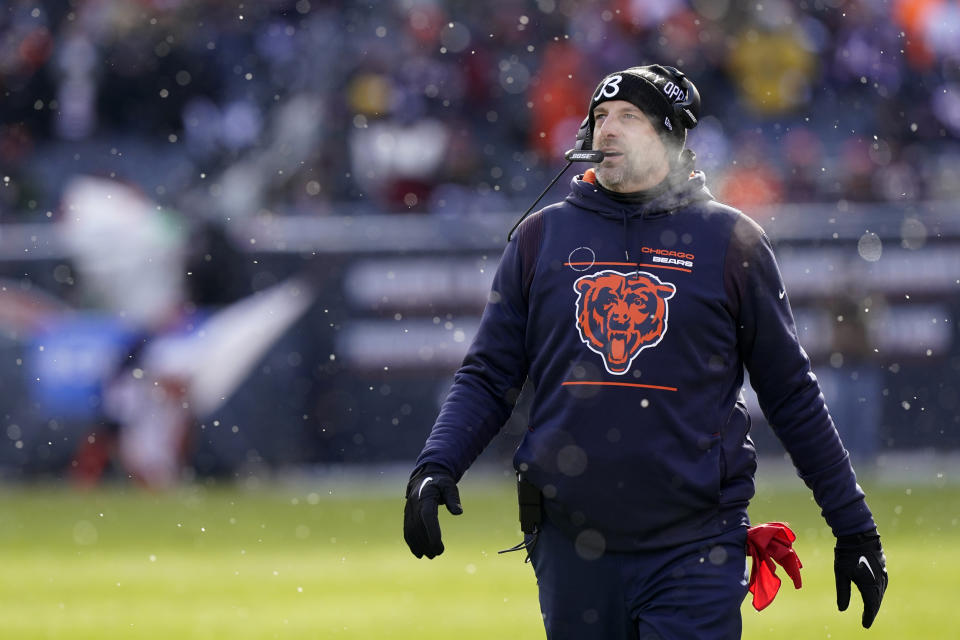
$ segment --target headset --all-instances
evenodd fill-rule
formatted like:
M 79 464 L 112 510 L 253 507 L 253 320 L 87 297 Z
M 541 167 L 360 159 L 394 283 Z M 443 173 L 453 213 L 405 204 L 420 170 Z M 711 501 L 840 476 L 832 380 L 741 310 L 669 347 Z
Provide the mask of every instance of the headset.
M 656 86 L 657 75 L 653 73 L 648 69 L 664 69 L 667 73 L 659 76 L 670 78 L 661 90 L 666 100 L 667 94 L 673 94 L 677 96 L 671 104 L 674 119 L 682 125 L 687 130 L 693 129 L 698 125 L 701 106 L 701 100 L 699 92 L 696 87 L 686 76 L 683 72 L 672 66 L 652 65 L 647 68 L 637 68 L 637 74 Z M 671 84 L 676 88 L 675 92 L 669 88 Z
M 656 94 L 662 97 L 672 115 L 672 119 L 685 129 L 690 130 L 698 125 L 701 106 L 701 98 L 696 86 L 676 67 L 661 65 L 650 65 L 646 67 L 633 67 L 625 71 L 637 76 L 652 85 Z M 574 162 L 600 163 L 604 158 L 604 152 L 592 148 L 593 127 L 594 123 L 592 113 L 588 113 L 581 123 L 577 132 L 575 146 L 564 154 L 567 163 L 511 228 L 506 239 L 509 243 L 513 233 L 538 203 Z M 672 102 L 669 95 L 675 96 Z M 666 79 L 662 87 L 658 83 L 662 83 Z
M 591 119 L 588 115 L 581 123 L 577 133 L 575 147 L 565 152 L 564 157 L 570 162 L 587 162 L 598 163 L 602 161 L 605 154 L 601 151 L 592 149 L 592 132 Z

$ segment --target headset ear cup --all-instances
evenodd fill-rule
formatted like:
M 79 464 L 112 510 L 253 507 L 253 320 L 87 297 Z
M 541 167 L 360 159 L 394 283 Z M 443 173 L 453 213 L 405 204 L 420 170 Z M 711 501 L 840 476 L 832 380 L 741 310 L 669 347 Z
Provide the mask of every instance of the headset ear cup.
M 672 74 L 674 80 L 683 90 L 686 97 L 682 102 L 673 104 L 674 118 L 685 128 L 689 130 L 695 128 L 699 121 L 699 116 L 701 104 L 700 94 L 694 84 L 689 80 L 683 72 L 676 68 L 671 66 L 662 66 L 661 68 Z
M 696 127 L 699 122 L 699 117 L 701 102 L 699 93 L 694 84 L 681 73 L 680 76 L 682 80 L 684 90 L 687 98 L 682 102 L 674 104 L 674 116 L 687 130 L 692 129 Z
M 591 119 L 588 115 L 581 123 L 577 133 L 575 148 L 577 150 L 592 150 L 592 126 Z

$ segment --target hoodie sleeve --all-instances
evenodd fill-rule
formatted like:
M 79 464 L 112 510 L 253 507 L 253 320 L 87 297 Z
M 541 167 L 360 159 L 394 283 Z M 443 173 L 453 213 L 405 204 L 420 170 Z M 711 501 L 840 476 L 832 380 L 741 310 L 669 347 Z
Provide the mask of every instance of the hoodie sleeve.
M 740 355 L 748 371 L 765 417 L 789 454 L 800 476 L 812 491 L 825 519 L 837 536 L 859 533 L 874 528 L 875 524 L 846 452 L 828 411 L 817 380 L 811 369 L 809 359 L 799 343 L 793 315 L 771 244 L 759 225 L 741 214 L 736 222 L 725 261 L 724 284 L 737 326 Z
M 542 216 L 536 213 L 523 223 L 506 247 L 495 275 L 478 331 L 458 371 L 429 436 L 416 464 L 437 463 L 449 469 L 457 481 L 508 420 L 529 370 L 525 342 L 528 309 L 528 295 L 542 231 Z

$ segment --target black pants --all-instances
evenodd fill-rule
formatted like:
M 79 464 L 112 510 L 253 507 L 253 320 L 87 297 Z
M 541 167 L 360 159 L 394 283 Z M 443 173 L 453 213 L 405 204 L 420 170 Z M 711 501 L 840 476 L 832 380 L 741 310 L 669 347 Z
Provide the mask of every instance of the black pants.
M 740 528 L 713 539 L 664 550 L 626 553 L 606 552 L 601 555 L 568 538 L 548 522 L 543 524 L 539 539 L 530 556 L 537 577 L 541 607 L 548 640 L 584 639 L 625 640 L 735 640 L 740 638 L 742 627 L 740 606 L 747 592 L 746 556 L 745 552 L 746 528 Z

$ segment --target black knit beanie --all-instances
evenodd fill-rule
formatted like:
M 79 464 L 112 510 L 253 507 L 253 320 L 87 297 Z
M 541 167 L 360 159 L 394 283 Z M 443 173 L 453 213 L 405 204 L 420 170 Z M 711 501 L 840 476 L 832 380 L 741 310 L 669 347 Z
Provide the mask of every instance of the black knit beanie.
M 625 100 L 637 106 L 649 119 L 673 157 L 678 156 L 685 146 L 687 129 L 696 126 L 699 116 L 699 93 L 693 101 L 687 91 L 697 92 L 694 86 L 676 69 L 655 64 L 634 67 L 607 75 L 598 85 L 592 96 L 588 111 L 589 131 L 592 138 L 595 124 L 593 112 L 597 105 L 608 100 Z M 690 103 L 678 110 L 674 105 L 685 102 Z

